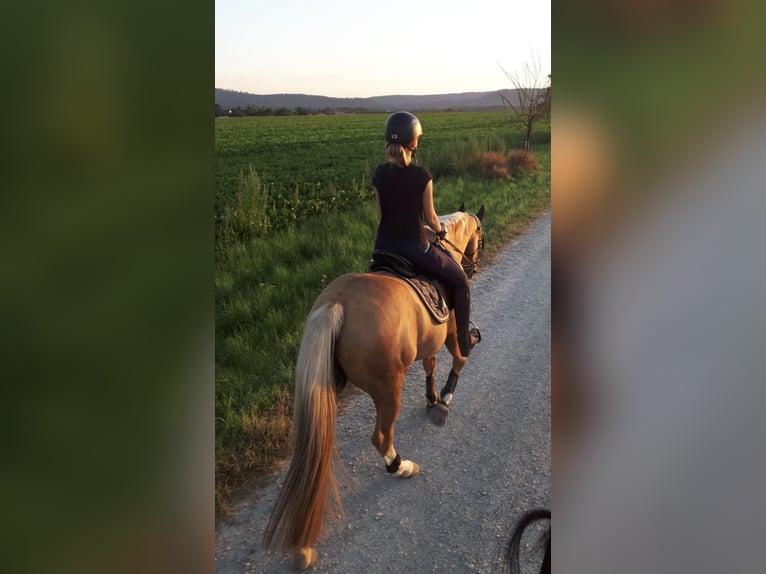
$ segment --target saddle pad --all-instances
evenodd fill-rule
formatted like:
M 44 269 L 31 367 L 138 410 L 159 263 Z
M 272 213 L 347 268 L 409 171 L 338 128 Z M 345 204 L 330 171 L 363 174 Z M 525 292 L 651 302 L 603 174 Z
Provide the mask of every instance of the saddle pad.
M 392 269 L 382 268 L 378 268 L 376 272 L 383 272 L 396 277 L 405 281 L 414 289 L 435 321 L 439 323 L 443 323 L 447 321 L 451 310 L 451 306 L 445 297 L 445 290 L 442 284 L 437 281 L 422 275 L 417 275 L 414 277 L 405 277 L 396 272 Z

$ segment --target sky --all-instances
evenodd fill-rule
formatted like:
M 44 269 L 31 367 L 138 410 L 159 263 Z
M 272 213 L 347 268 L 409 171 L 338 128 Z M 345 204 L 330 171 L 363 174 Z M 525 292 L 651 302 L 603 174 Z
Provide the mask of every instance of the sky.
M 551 70 L 550 0 L 415 0 L 387 3 L 356 0 L 215 0 L 215 87 L 259 94 L 298 93 L 336 97 L 364 97 L 401 94 L 415 95 L 497 90 L 514 87 L 503 71 L 523 78 L 525 64 L 539 69 L 541 86 Z

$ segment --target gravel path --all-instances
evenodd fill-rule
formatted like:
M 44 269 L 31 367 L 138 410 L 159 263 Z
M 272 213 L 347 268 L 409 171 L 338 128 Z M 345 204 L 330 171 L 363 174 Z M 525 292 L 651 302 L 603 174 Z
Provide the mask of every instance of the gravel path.
M 390 572 L 470 572 L 493 573 L 502 571 L 503 555 L 511 526 L 525 510 L 538 506 L 550 507 L 550 210 L 502 252 L 493 265 L 482 270 L 472 282 L 472 318 L 480 325 L 483 337 L 461 374 L 446 425 L 438 428 L 429 422 L 425 406 L 425 378 L 419 361 L 412 366 L 404 383 L 401 411 L 395 427 L 396 451 L 420 464 L 420 474 L 408 480 L 396 479 L 386 473 L 381 458 L 370 442 L 376 414 L 370 397 L 350 385 L 344 393 L 336 433 L 347 476 L 339 473 L 346 516 L 317 547 L 320 559 L 312 571 L 348 574 Z M 216 526 L 216 573 L 223 574 L 290 572 L 287 562 L 279 553 L 266 554 L 259 541 L 282 479 L 282 474 L 237 505 L 232 517 Z M 450 356 L 444 348 L 437 357 L 437 388 L 445 383 L 450 367 Z

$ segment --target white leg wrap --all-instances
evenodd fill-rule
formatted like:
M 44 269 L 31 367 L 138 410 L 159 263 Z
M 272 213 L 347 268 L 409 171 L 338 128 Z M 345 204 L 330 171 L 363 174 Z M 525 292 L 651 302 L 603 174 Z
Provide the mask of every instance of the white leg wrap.
M 419 466 L 415 463 L 413 461 L 402 459 L 398 462 L 398 467 L 394 470 L 389 468 L 397 458 L 397 454 L 394 448 L 392 447 L 383 458 L 387 467 L 387 470 L 396 477 L 407 478 L 419 473 Z

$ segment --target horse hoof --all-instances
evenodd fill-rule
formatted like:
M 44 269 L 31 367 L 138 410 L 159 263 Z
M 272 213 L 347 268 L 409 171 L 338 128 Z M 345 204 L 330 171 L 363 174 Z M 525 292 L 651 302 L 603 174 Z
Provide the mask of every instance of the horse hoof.
M 303 547 L 293 557 L 291 567 L 295 570 L 305 570 L 313 566 L 317 562 L 318 554 L 314 548 Z
M 394 476 L 400 478 L 409 478 L 418 474 L 419 472 L 419 465 L 413 461 L 407 460 L 402 460 L 397 471 L 395 472 Z
M 414 476 L 418 474 L 419 472 L 419 466 L 416 462 L 412 462 L 412 467 L 409 474 L 403 478 L 409 478 Z
M 446 422 L 449 412 L 449 406 L 442 402 L 437 402 L 429 411 L 429 417 L 432 423 L 438 426 L 443 426 Z

